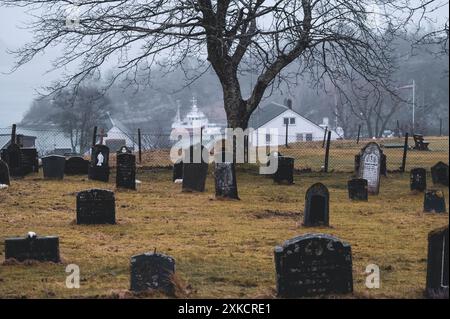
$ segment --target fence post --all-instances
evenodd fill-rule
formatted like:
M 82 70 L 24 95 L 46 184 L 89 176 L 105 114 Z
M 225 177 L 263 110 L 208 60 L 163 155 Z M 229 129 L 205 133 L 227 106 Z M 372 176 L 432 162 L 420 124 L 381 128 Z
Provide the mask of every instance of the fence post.
M 92 146 L 95 146 L 96 145 L 97 131 L 97 126 L 94 126 L 93 138 L 92 142 Z
M 139 127 L 138 129 L 138 149 L 139 163 L 142 164 L 142 150 L 141 135 L 141 131 Z
M 358 127 L 357 142 L 356 140 L 357 144 L 359 144 L 360 138 L 361 128 L 361 124 L 359 124 Z
M 11 142 L 9 143 L 13 144 L 16 144 L 17 140 L 16 129 L 16 124 L 13 124 L 12 126 L 11 137 Z
M 286 132 L 285 143 L 285 147 L 288 148 L 288 132 L 289 118 L 286 124 Z
M 326 126 L 325 129 L 323 140 L 322 148 L 323 148 L 325 147 L 326 139 L 327 136 L 328 126 Z
M 403 151 L 402 165 L 400 169 L 401 172 L 405 172 L 406 168 L 406 162 L 408 147 L 408 139 L 409 135 L 406 131 L 405 135 L 405 139 Z
M 329 131 L 328 134 L 326 146 L 325 159 L 324 168 L 324 172 L 328 173 L 329 159 L 330 142 L 331 138 L 331 131 Z
M 244 135 L 244 163 L 248 163 L 248 153 L 249 141 L 249 137 L 248 135 Z

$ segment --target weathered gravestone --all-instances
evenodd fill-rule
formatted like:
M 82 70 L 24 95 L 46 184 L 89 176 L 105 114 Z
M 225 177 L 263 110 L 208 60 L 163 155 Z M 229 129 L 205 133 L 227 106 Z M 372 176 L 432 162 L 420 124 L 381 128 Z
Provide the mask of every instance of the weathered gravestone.
M 413 191 L 417 191 L 421 192 L 425 191 L 427 187 L 427 183 L 426 178 L 427 180 L 427 174 L 426 169 L 422 168 L 415 168 L 411 170 L 410 175 L 410 190 Z
M 316 183 L 309 188 L 306 193 L 305 200 L 304 220 L 303 225 L 308 227 L 321 226 L 329 226 L 329 194 L 328 190 L 325 185 L 320 183 Z
M 387 176 L 387 156 L 384 154 L 382 149 L 380 148 L 381 155 L 380 168 L 380 175 Z M 356 175 L 359 176 L 359 170 L 361 163 L 361 156 L 362 152 L 364 151 L 361 151 L 361 153 L 356 155 L 355 154 L 354 166 L 354 170 Z
M 294 183 L 294 179 L 293 175 L 294 171 L 294 158 L 285 156 L 278 156 L 278 166 L 276 171 L 273 175 L 273 181 L 280 184 L 284 183 L 288 184 L 292 184 Z
M 335 237 L 323 234 L 307 234 L 287 241 L 281 246 L 277 246 L 274 251 L 275 257 L 276 278 L 277 292 L 280 297 L 293 298 L 331 294 L 344 294 L 353 292 L 352 263 L 352 259 L 351 246 Z
M 115 197 L 113 192 L 107 190 L 95 189 L 79 192 L 77 195 L 77 213 L 76 220 L 77 224 L 116 224 L 115 215 Z
M 0 159 L 0 184 L 5 185 L 10 185 L 10 181 L 9 168 L 7 164 L 7 163 Z
M 445 199 L 443 191 L 439 190 L 427 190 L 424 195 L 424 211 L 426 212 L 445 213 L 446 211 L 446 206 Z
M 49 179 L 64 179 L 65 163 L 66 161 L 64 156 L 55 155 L 51 155 L 42 158 L 43 172 L 44 178 Z
M 135 190 L 136 188 L 136 159 L 135 155 L 128 153 L 121 153 L 117 155 L 117 161 L 116 184 L 117 188 L 123 188 Z
M 379 193 L 380 181 L 381 159 L 382 153 L 378 143 L 370 142 L 363 148 L 360 154 L 360 161 L 359 168 L 358 177 L 362 179 L 366 179 L 368 182 L 368 190 L 369 194 L 375 194 L 375 195 Z
M 141 292 L 149 290 L 153 290 L 160 291 L 170 296 L 175 295 L 175 285 L 173 279 L 175 272 L 175 260 L 171 257 L 163 254 L 155 253 L 146 253 L 141 255 L 131 256 L 131 291 L 137 292 Z
M 216 197 L 220 198 L 239 199 L 237 185 L 235 167 L 234 161 L 232 153 L 220 153 L 216 156 L 214 176 L 215 174 L 215 191 Z
M 110 168 L 109 165 L 109 154 L 110 152 L 108 147 L 104 145 L 99 144 L 92 147 L 91 154 L 91 159 L 89 167 L 89 179 L 107 182 L 109 181 Z
M 447 186 L 449 186 L 449 166 L 443 162 L 439 162 L 431 168 L 431 171 L 433 184 L 441 184 Z
M 2 155 L 1 157 L 8 165 L 11 177 L 19 177 L 19 178 L 24 176 L 24 172 L 22 164 L 22 154 L 20 148 L 17 144 L 10 144 L 7 148 L 2 151 Z
M 182 160 L 178 160 L 173 166 L 173 182 L 177 181 L 178 180 L 182 180 L 183 178 L 183 162 Z
M 16 238 L 7 238 L 5 241 L 5 260 L 14 259 L 20 262 L 27 260 L 34 260 L 44 262 L 53 262 L 57 263 L 60 262 L 59 245 L 59 238 L 54 236 L 40 237 L 31 231 L 26 237 Z
M 21 148 L 22 159 L 22 163 L 23 171 L 24 175 L 29 174 L 34 172 L 35 173 L 39 172 L 39 159 L 37 150 L 34 148 Z
M 428 250 L 427 267 L 426 290 L 426 296 L 429 298 L 449 299 L 449 227 L 448 226 L 436 229 L 430 232 L 428 236 Z
M 68 175 L 87 175 L 89 170 L 89 161 L 79 156 L 74 156 L 66 160 L 65 167 L 65 174 Z
M 348 181 L 348 191 L 350 200 L 367 201 L 368 199 L 368 185 L 367 180 L 363 179 L 353 179 Z
M 182 192 L 204 192 L 205 186 L 208 170 L 208 159 L 209 155 L 206 148 L 200 145 L 201 144 L 197 144 L 192 146 L 186 150 L 183 159 L 183 171 Z
M 126 153 L 131 154 L 132 154 L 132 150 L 126 146 L 125 145 L 121 147 L 117 150 L 116 155 L 117 153 L 117 155 Z

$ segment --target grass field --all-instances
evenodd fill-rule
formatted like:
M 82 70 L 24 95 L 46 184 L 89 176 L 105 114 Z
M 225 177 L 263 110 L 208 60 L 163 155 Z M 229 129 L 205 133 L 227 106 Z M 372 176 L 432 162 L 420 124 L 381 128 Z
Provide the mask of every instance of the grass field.
M 60 239 L 60 250 L 63 260 L 62 264 L 0 264 L 0 298 L 76 298 L 80 297 L 99 298 L 133 297 L 129 292 L 129 265 L 131 255 L 156 250 L 175 257 L 177 265 L 177 278 L 181 287 L 178 296 L 191 298 L 210 297 L 216 298 L 275 297 L 275 274 L 273 258 L 274 247 L 293 237 L 306 233 L 317 232 L 331 234 L 351 244 L 353 253 L 354 294 L 342 297 L 357 298 L 421 298 L 425 285 L 427 250 L 427 235 L 429 231 L 448 224 L 448 214 L 426 214 L 422 212 L 423 195 L 409 192 L 409 174 L 392 174 L 382 180 L 380 195 L 371 197 L 367 203 L 350 202 L 347 197 L 346 183 L 351 174 L 328 174 L 312 173 L 295 176 L 295 185 L 289 186 L 274 185 L 271 180 L 247 170 L 238 170 L 240 201 L 221 201 L 214 198 L 213 176 L 208 176 L 206 193 L 190 194 L 181 193 L 180 185 L 171 183 L 171 170 L 141 171 L 138 177 L 142 182 L 136 192 L 116 190 L 117 225 L 103 226 L 79 226 L 74 224 L 76 192 L 94 187 L 115 190 L 114 185 L 89 181 L 83 177 L 69 177 L 62 181 L 44 181 L 41 175 L 30 175 L 23 180 L 13 181 L 10 189 L 0 190 L 0 263 L 4 262 L 4 239 L 34 231 L 41 235 L 58 235 Z M 301 226 L 306 188 L 318 181 L 323 182 L 330 190 L 330 228 L 305 228 Z M 381 270 L 381 289 L 370 289 L 365 288 L 365 269 L 368 264 L 377 264 Z M 80 289 L 68 289 L 65 285 L 67 264 L 79 264 L 82 276 Z M 448 204 L 448 190 L 444 191 Z

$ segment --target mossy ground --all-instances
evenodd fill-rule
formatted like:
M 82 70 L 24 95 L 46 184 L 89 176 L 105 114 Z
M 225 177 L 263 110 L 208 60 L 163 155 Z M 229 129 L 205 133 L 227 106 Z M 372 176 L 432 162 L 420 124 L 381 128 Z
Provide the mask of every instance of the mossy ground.
M 187 289 L 185 296 L 195 298 L 234 298 L 275 297 L 275 275 L 273 257 L 274 247 L 293 237 L 310 232 L 328 233 L 350 243 L 353 254 L 354 294 L 346 297 L 355 298 L 421 298 L 425 286 L 428 231 L 448 224 L 448 214 L 422 213 L 423 194 L 409 192 L 409 174 L 395 174 L 382 178 L 380 195 L 370 197 L 369 202 L 351 202 L 348 198 L 346 184 L 351 175 L 342 173 L 326 174 L 315 173 L 295 175 L 295 185 L 289 186 L 274 185 L 272 180 L 247 170 L 238 170 L 238 180 L 240 201 L 215 200 L 213 178 L 209 174 L 206 192 L 201 194 L 182 194 L 180 185 L 171 183 L 171 170 L 140 171 L 137 178 L 142 181 L 137 191 L 115 190 L 112 175 L 111 183 L 92 182 L 83 177 L 67 177 L 62 181 L 44 181 L 41 175 L 31 175 L 22 180 L 13 181 L 9 189 L 0 191 L 0 263 L 4 262 L 4 239 L 34 231 L 41 235 L 59 235 L 62 264 L 36 263 L 30 265 L 0 264 L 0 298 L 19 297 L 34 298 L 115 297 L 126 294 L 129 287 L 129 265 L 131 256 L 156 249 L 176 258 L 177 276 Z M 116 191 L 117 225 L 101 226 L 79 226 L 74 224 L 76 192 L 95 187 Z M 318 181 L 324 183 L 330 190 L 330 228 L 305 228 L 301 226 L 306 188 Z M 365 288 L 365 269 L 368 264 L 377 264 L 381 270 L 381 289 L 370 289 Z M 67 264 L 78 264 L 81 271 L 81 289 L 68 289 L 65 285 Z M 448 189 L 444 190 L 448 204 Z

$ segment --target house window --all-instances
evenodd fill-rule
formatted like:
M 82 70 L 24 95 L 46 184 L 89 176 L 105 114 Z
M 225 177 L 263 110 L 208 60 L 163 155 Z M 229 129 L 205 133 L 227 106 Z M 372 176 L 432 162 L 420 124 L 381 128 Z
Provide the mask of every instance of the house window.
M 297 133 L 296 136 L 296 140 L 299 141 L 303 141 L 303 134 L 301 133 Z
M 313 137 L 312 133 L 307 133 L 306 136 L 306 141 L 313 141 Z
M 296 120 L 295 122 L 296 119 L 294 118 L 290 118 L 289 121 L 290 121 L 290 125 L 295 125 Z
M 270 134 L 266 134 L 266 143 L 270 143 L 271 141 L 271 135 Z
M 295 125 L 295 118 L 291 117 L 292 118 L 286 118 L 288 117 L 284 118 L 283 117 L 283 121 L 284 125 Z

